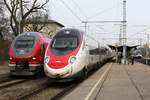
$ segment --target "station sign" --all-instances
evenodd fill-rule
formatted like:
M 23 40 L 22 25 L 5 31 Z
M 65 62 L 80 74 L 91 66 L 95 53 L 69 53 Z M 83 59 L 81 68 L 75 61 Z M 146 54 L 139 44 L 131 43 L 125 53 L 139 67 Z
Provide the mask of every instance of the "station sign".
M 114 46 L 116 47 L 114 48 L 118 48 L 118 44 L 116 42 Z
M 145 44 L 145 48 L 149 48 L 148 44 Z

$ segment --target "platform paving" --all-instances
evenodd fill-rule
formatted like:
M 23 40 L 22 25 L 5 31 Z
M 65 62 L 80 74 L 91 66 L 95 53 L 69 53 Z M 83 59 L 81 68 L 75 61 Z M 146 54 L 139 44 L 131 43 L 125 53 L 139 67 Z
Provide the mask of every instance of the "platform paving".
M 134 86 L 128 75 L 126 71 L 126 68 L 124 67 L 128 67 L 128 65 L 124 65 L 114 64 L 102 88 L 98 95 L 96 100 L 141 100 L 140 96 L 138 92 Z M 133 65 L 132 67 L 134 67 Z
M 108 71 L 109 73 L 104 76 L 98 84 L 97 86 L 96 84 L 96 88 L 94 88 L 96 83 L 98 82 L 105 71 L 105 70 L 111 65 L 107 64 L 92 75 L 86 80 L 80 84 L 79 85 L 78 87 L 73 90 L 67 95 L 62 98 L 62 100 L 150 100 L 150 66 L 148 66 L 137 62 L 133 65 L 128 65 L 113 63 L 113 64 L 109 71 Z M 105 77 L 107 79 L 104 81 Z M 105 83 L 102 85 L 103 81 Z M 87 98 L 88 94 L 90 96 Z M 93 91 L 93 92 L 90 91 L 94 90 Z

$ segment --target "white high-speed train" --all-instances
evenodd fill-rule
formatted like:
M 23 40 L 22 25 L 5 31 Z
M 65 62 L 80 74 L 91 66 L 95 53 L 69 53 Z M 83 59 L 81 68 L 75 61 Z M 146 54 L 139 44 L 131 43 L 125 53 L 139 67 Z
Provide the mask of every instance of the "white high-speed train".
M 53 38 L 51 42 L 48 46 L 45 54 L 44 65 L 44 71 L 47 76 L 51 79 L 55 81 L 62 81 L 76 79 L 84 78 L 90 70 L 94 69 L 94 68 L 98 67 L 107 60 L 112 58 L 112 50 L 107 46 L 99 43 L 99 42 L 87 35 L 83 32 L 77 29 L 73 29 L 69 28 L 67 29 L 63 29 L 57 32 L 55 36 Z

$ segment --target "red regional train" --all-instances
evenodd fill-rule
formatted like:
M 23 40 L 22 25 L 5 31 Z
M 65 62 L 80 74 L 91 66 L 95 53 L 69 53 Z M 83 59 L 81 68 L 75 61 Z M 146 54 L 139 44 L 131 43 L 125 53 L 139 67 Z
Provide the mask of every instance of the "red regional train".
M 43 66 L 45 51 L 47 47 L 47 46 L 51 40 L 49 37 L 37 32 L 24 32 L 26 33 L 19 34 L 12 43 L 10 49 L 9 55 L 10 55 L 9 63 L 10 75 L 14 76 L 35 75 L 39 73 L 40 75 L 43 70 L 44 73 L 43 68 Z
M 81 31 L 77 29 L 68 28 L 58 31 L 56 34 L 53 38 L 51 42 L 48 46 L 45 54 L 44 65 L 44 71 L 51 81 L 59 82 L 75 80 L 76 79 L 84 79 L 84 78 L 88 73 L 91 70 L 99 67 L 101 63 L 105 62 L 107 59 L 111 59 L 113 57 L 112 52 L 112 51 L 108 46 L 101 44 L 93 38 L 85 34 Z

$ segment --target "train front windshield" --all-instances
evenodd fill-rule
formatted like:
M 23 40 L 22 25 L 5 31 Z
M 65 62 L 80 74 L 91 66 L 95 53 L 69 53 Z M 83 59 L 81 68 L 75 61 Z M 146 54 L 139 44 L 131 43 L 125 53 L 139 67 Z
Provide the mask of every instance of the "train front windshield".
M 28 37 L 30 36 L 21 36 L 23 37 L 19 37 L 16 41 L 14 47 L 17 49 L 24 49 L 28 48 L 26 49 L 33 48 L 35 39 L 34 38 L 36 37 L 32 36 Z
M 51 43 L 50 48 L 53 54 L 55 54 L 57 56 L 62 56 L 68 54 L 72 52 L 77 48 L 78 48 L 79 45 L 81 41 L 82 33 L 79 32 L 81 31 L 68 29 L 64 29 L 59 31 L 56 33 L 56 34 L 53 38 Z
M 75 37 L 57 37 L 56 39 L 55 37 L 53 44 L 52 43 L 52 48 L 57 49 L 72 49 L 77 48 L 77 44 L 78 46 L 77 42 L 77 38 Z

